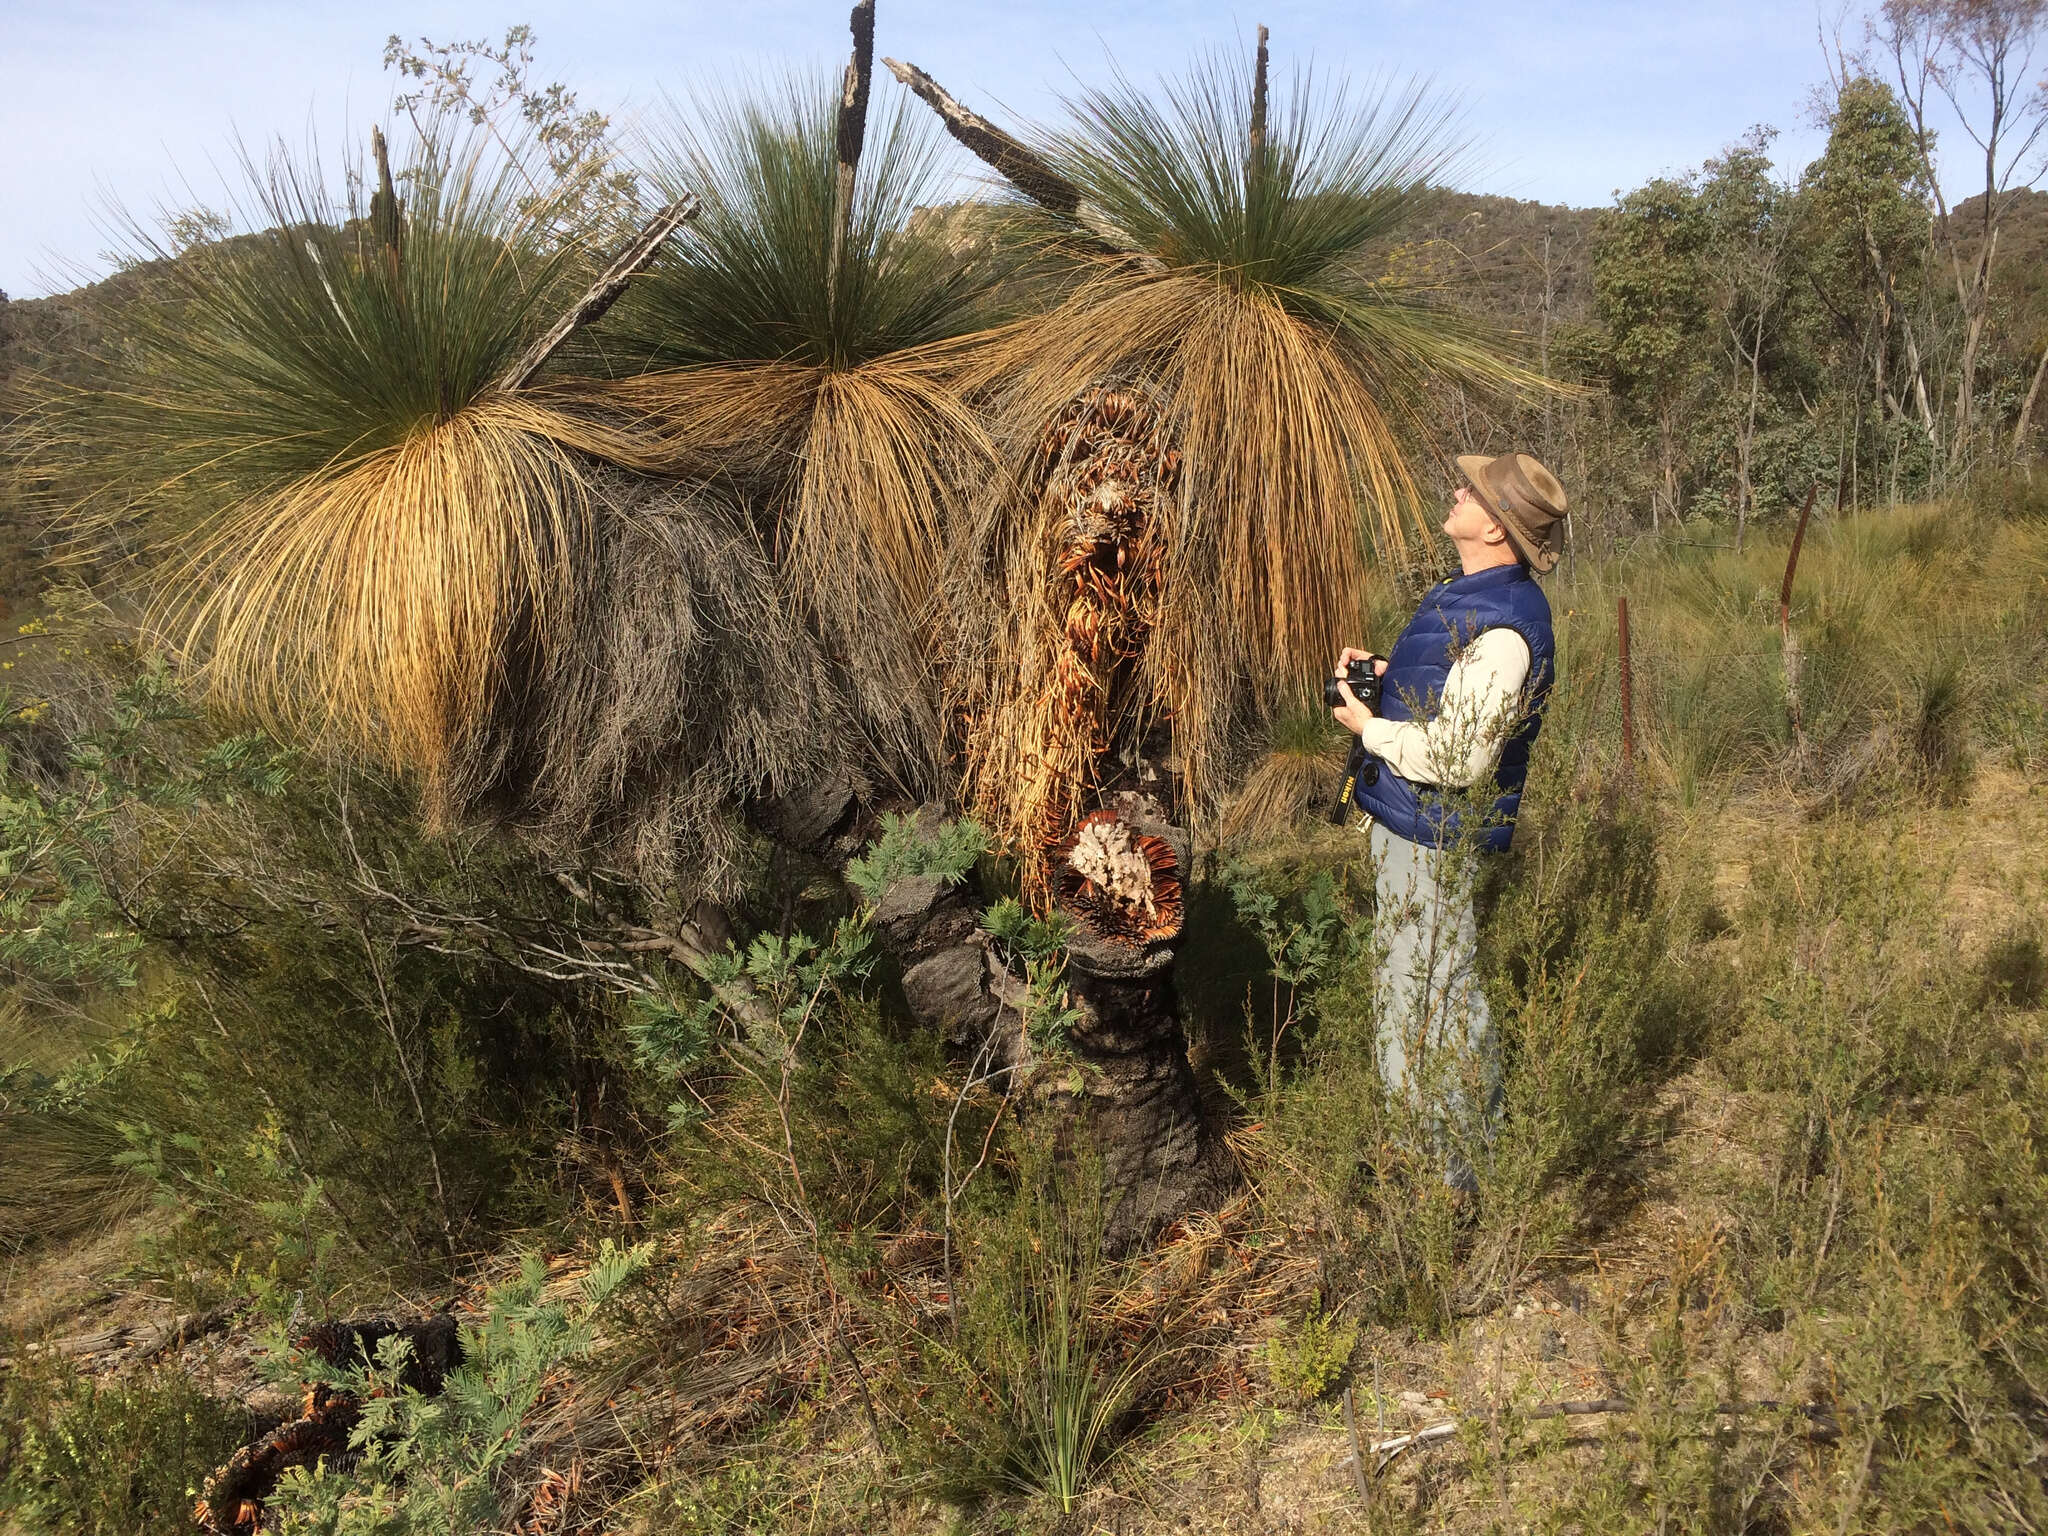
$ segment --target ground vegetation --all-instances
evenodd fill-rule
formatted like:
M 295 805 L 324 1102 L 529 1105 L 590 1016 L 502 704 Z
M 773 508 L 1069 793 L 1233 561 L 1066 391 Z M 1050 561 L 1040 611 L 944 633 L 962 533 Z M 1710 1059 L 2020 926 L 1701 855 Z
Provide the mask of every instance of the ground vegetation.
M 1989 225 L 1935 205 L 1912 74 L 1845 61 L 1820 162 L 1784 179 L 1762 131 L 1596 215 L 1446 192 L 1444 123 L 1419 99 L 1272 88 L 1268 53 L 1077 99 L 1065 129 L 998 131 L 906 65 L 916 95 L 869 103 L 874 11 L 857 6 L 847 72 L 681 107 L 644 161 L 530 70 L 532 41 L 394 49 L 423 129 L 336 199 L 291 159 L 254 160 L 243 228 L 193 213 L 98 294 L 9 306 L 13 526 L 42 542 L 0 656 L 0 1519 L 24 1530 L 362 1531 L 2039 1529 L 2048 1416 L 2042 838 L 2048 835 L 2048 524 L 2024 390 L 2036 287 L 2005 264 L 2036 210 L 2008 185 Z M 1551 592 L 1562 663 L 1513 852 L 1489 867 L 1481 953 L 1508 1072 L 1499 1133 L 1473 1133 L 1458 1063 L 1393 1096 L 1377 1078 L 1371 881 L 1356 829 L 1328 825 L 1342 742 L 1305 690 L 1335 637 L 1384 641 L 1437 567 L 1423 527 L 1442 423 L 1472 448 L 1532 446 L 1562 470 L 1582 512 Z M 692 195 L 695 210 L 613 309 L 522 378 L 528 345 L 610 257 L 594 234 Z M 925 211 L 948 128 L 1014 188 L 1001 205 Z M 1961 12 L 1880 16 L 1958 70 Z

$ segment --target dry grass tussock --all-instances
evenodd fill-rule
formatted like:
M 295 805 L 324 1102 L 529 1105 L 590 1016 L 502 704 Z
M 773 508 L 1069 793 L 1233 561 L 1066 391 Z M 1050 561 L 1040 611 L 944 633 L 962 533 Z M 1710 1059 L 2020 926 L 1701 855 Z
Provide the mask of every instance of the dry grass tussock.
M 213 700 L 290 735 L 331 737 L 392 767 L 422 772 L 432 807 L 444 815 L 466 800 L 504 660 L 516 639 L 543 660 L 561 651 L 572 613 L 576 562 L 591 540 L 592 509 L 587 471 L 558 440 L 575 429 L 518 400 L 490 399 L 420 428 L 395 445 L 344 462 L 230 509 L 173 579 L 164 583 L 153 627 L 176 638 Z

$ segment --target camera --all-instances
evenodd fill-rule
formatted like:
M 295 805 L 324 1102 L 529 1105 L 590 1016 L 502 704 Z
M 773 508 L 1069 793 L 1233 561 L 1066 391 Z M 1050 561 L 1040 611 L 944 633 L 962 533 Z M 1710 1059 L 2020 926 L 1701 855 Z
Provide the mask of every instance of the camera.
M 1382 682 L 1375 665 L 1377 659 L 1369 656 L 1349 662 L 1344 680 L 1348 684 L 1353 695 L 1370 710 L 1377 712 L 1382 697 Z M 1324 695 L 1326 706 L 1333 710 L 1344 707 L 1346 702 L 1339 688 L 1339 679 L 1327 676 L 1324 681 Z

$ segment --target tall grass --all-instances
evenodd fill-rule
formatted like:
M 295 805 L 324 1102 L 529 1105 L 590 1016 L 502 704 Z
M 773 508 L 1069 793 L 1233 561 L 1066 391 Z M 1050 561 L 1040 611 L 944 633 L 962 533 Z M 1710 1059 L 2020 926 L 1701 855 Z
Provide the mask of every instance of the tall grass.
M 2039 578 L 2048 545 L 2038 522 L 2000 519 L 1964 502 L 1817 520 L 1806 541 L 1794 587 L 1790 622 L 1801 653 L 1799 738 L 1790 721 L 1777 603 L 1787 550 L 1781 540 L 1756 540 L 1744 552 L 1682 550 L 1565 570 L 1551 585 L 1567 675 L 1594 682 L 1615 709 L 1615 598 L 1630 598 L 1638 720 L 1648 768 L 1686 806 L 1769 787 L 1816 808 L 1912 784 L 1936 799 L 1962 793 L 1979 747 L 2015 763 L 2027 757 L 2043 689 L 2048 592 Z

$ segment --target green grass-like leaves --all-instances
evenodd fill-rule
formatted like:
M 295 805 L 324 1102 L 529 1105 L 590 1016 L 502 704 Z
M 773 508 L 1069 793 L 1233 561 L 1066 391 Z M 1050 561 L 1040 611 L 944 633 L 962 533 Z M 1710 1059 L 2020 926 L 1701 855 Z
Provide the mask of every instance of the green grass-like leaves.
M 675 109 L 648 149 L 652 174 L 668 196 L 688 188 L 700 198 L 703 210 L 624 300 L 607 334 L 622 355 L 652 368 L 776 360 L 839 369 L 972 331 L 984 323 L 994 270 L 989 262 L 952 250 L 935 225 L 915 228 L 912 213 L 943 200 L 949 181 L 938 132 L 902 92 L 888 108 L 877 105 L 856 175 L 845 236 L 837 245 L 837 81 L 792 77 L 750 96 L 710 97 L 690 117 Z
M 118 516 L 137 498 L 200 509 L 265 492 L 400 442 L 478 399 L 565 302 L 565 291 L 580 274 L 581 253 L 546 241 L 546 211 L 522 204 L 527 185 L 476 142 L 444 137 L 418 141 L 399 172 L 404 210 L 396 253 L 373 233 L 357 169 L 338 198 L 314 163 L 277 147 L 264 164 L 243 150 L 244 188 L 234 222 L 260 232 L 190 249 L 179 256 L 135 225 L 130 233 L 145 298 L 123 311 L 121 344 L 107 356 L 104 387 L 87 392 L 53 392 L 43 401 L 41 446 L 48 457 L 96 473 L 105 515 Z

